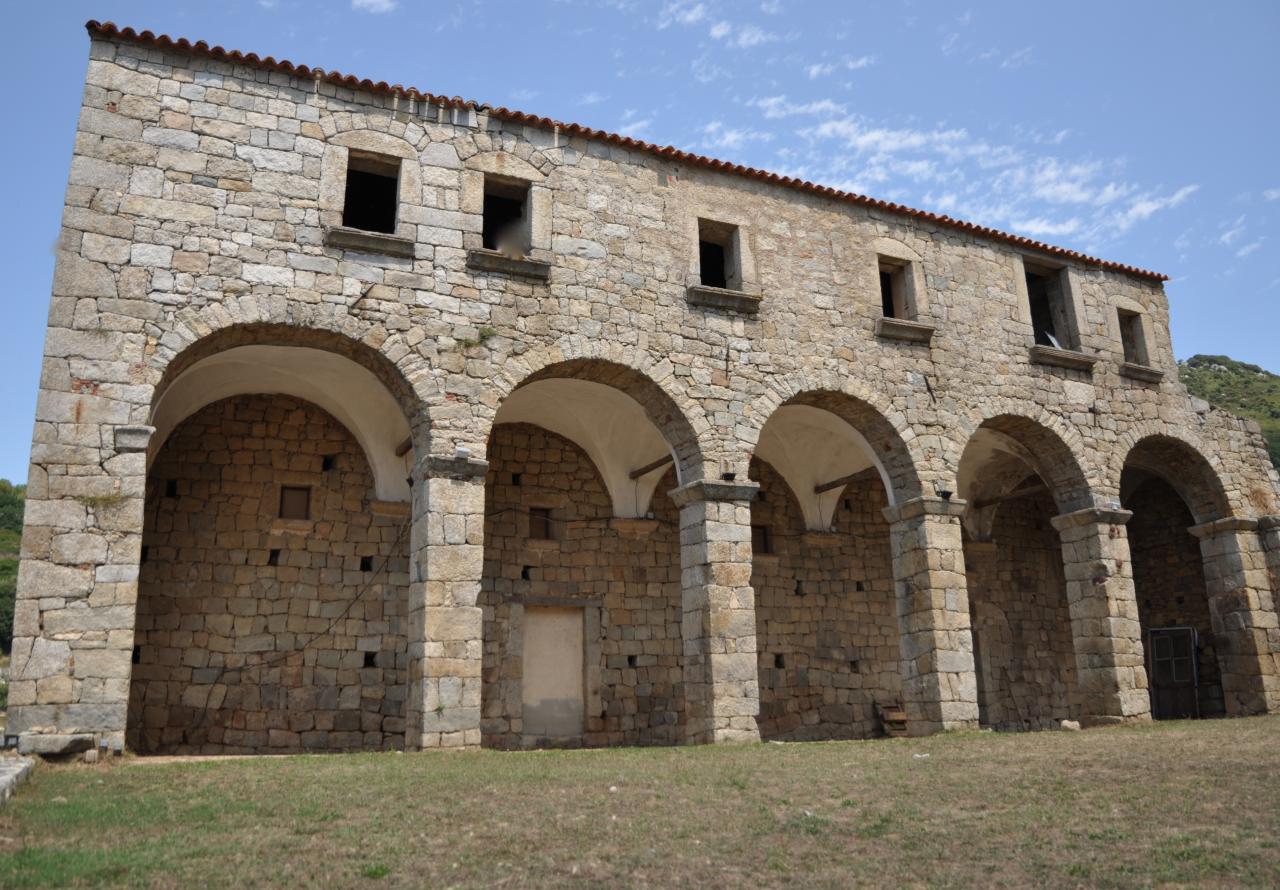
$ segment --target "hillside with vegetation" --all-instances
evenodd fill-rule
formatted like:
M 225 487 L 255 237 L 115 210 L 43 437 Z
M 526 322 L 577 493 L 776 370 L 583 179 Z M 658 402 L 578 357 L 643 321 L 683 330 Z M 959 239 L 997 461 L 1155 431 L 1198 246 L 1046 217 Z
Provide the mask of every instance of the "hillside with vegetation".
M 14 485 L 7 480 L 0 479 L 0 651 L 7 655 L 10 651 L 19 554 L 25 495 L 25 485 Z
M 1224 356 L 1196 355 L 1179 364 L 1180 377 L 1191 393 L 1220 408 L 1254 420 L 1261 425 L 1272 461 L 1276 466 L 1280 468 L 1280 375 L 1269 372 L 1256 365 L 1240 362 Z

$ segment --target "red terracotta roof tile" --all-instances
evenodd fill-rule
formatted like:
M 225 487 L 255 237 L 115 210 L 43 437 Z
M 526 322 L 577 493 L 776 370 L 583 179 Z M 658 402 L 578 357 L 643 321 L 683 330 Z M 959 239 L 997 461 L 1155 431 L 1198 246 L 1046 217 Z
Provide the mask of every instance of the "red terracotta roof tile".
M 184 53 L 284 72 L 299 77 L 315 78 L 353 89 L 399 96 L 438 105 L 483 112 L 499 119 L 585 137 L 698 167 L 734 174 L 851 204 L 895 213 L 938 225 L 1010 244 L 1014 246 L 1159 282 L 1170 280 L 1167 275 L 1116 262 L 1108 261 L 999 230 L 890 202 L 683 151 L 672 146 L 660 146 L 630 137 L 500 107 L 493 107 L 457 97 L 446 97 L 424 92 L 415 88 L 372 81 L 308 66 L 209 45 L 205 42 L 171 37 L 90 20 L 85 27 L 92 36 L 119 39 Z

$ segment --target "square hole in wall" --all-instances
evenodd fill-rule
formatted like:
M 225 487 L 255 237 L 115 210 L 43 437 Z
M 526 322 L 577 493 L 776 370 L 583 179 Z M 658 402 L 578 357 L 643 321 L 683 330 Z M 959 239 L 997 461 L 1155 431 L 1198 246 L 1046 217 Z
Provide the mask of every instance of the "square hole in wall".
M 774 553 L 773 546 L 773 537 L 771 527 L 767 525 L 760 524 L 751 526 L 753 553 L 766 555 Z
M 864 592 L 866 589 L 865 582 L 861 581 L 855 581 L 855 590 L 858 592 Z
M 131 660 L 132 664 L 140 664 L 141 658 L 141 646 L 135 645 L 132 650 Z
M 522 485 L 522 474 L 518 472 L 513 472 L 510 476 L 510 485 L 518 487 Z
M 321 472 L 327 472 L 332 471 L 336 465 L 336 455 L 323 455 L 321 461 Z
M 807 593 L 802 580 L 796 580 L 794 591 L 795 596 L 800 597 L 805 597 Z
M 529 538 L 535 540 L 554 540 L 554 530 L 551 508 L 541 507 L 530 507 L 529 512 Z
M 349 154 L 346 178 L 343 223 L 346 227 L 389 234 L 395 233 L 398 199 L 399 159 L 354 152 Z
M 531 580 L 531 566 L 522 566 L 521 573 L 521 580 Z
M 377 666 L 376 661 L 377 653 L 372 651 L 367 651 L 363 653 L 363 668 L 373 668 Z
M 167 498 L 175 498 L 178 496 L 177 487 L 177 480 L 173 479 L 165 480 L 164 497 Z
M 637 656 L 633 654 L 627 656 L 627 660 L 628 666 L 633 668 L 637 666 Z
M 484 182 L 482 243 L 485 248 L 511 255 L 524 256 L 530 249 L 530 229 L 528 211 L 530 184 L 525 181 L 485 174 Z
M 278 566 L 281 553 L 281 549 L 274 548 L 269 550 L 267 561 L 267 566 Z
M 1138 313 L 1126 310 L 1119 309 L 1118 316 L 1124 360 L 1133 364 L 1150 365 L 1142 322 L 1142 316 Z
M 784 654 L 779 653 L 774 655 L 774 667 L 777 669 L 784 669 L 786 666 Z
M 280 494 L 279 517 L 283 519 L 305 520 L 310 518 L 311 502 L 311 488 L 302 486 L 281 486 Z
M 367 573 L 373 571 L 373 557 L 370 555 L 360 557 L 360 571 Z
M 147 545 L 143 545 L 140 550 L 140 555 L 139 559 L 140 563 L 145 563 L 148 561 L 149 553 L 149 548 Z

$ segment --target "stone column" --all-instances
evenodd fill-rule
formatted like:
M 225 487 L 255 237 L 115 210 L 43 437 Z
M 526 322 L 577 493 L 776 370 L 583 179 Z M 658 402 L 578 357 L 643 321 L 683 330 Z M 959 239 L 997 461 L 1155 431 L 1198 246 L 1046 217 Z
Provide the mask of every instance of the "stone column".
M 1076 655 L 1077 675 L 1076 681 L 1083 725 L 1102 725 L 1150 719 L 1150 702 L 1140 624 L 1125 523 L 1132 517 L 1131 511 L 1087 508 L 1053 518 L 1052 522 L 1061 537 L 1072 638 Z
M 409 694 L 406 710 L 406 749 L 480 745 L 482 638 L 482 611 L 478 604 L 482 574 L 486 461 L 461 456 L 456 458 L 429 457 L 415 467 L 414 504 L 409 615 Z
M 1278 632 L 1267 559 L 1277 559 L 1264 552 L 1264 545 L 1276 534 L 1269 518 L 1265 532 L 1258 520 L 1228 517 L 1188 529 L 1200 541 L 1212 627 L 1222 676 L 1223 689 L 1228 716 L 1242 716 L 1280 709 L 1280 678 L 1277 674 L 1276 644 Z
M 1280 515 L 1260 516 L 1258 530 L 1265 556 L 1269 585 L 1269 598 L 1265 598 L 1262 604 L 1264 612 L 1269 611 L 1275 620 L 1268 623 L 1267 632 L 1268 648 L 1277 674 L 1280 675 Z M 1280 700 L 1273 694 L 1268 703 L 1269 712 L 1280 712 Z
M 104 743 L 116 749 L 123 747 L 127 716 L 145 499 L 146 450 L 154 428 L 93 425 L 93 437 L 104 444 L 92 450 L 96 475 L 49 477 L 41 462 L 45 449 L 37 437 L 29 479 L 15 613 L 7 735 L 17 735 L 22 753 L 66 754 Z
M 687 708 L 686 739 L 693 744 L 758 740 L 759 695 L 754 594 L 750 581 L 752 568 L 750 502 L 759 486 L 753 482 L 740 483 L 697 481 L 674 490 L 669 494 L 680 509 L 682 580 L 684 674 Z
M 961 529 L 966 503 L 957 499 L 947 500 L 936 497 L 921 497 L 883 510 L 890 527 L 901 654 L 902 694 L 910 735 L 924 735 L 943 730 L 976 728 L 978 720 L 977 692 Z

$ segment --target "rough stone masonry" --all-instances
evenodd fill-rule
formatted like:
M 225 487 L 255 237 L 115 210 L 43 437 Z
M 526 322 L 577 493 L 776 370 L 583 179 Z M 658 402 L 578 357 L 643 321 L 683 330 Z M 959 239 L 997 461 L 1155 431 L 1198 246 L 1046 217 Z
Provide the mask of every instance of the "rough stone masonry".
M 546 119 L 91 22 L 89 60 L 59 240 L 34 432 L 16 614 L 9 732 L 25 751 L 52 755 L 125 742 L 142 753 L 685 743 L 858 737 L 972 727 L 1029 728 L 1280 710 L 1280 485 L 1254 425 L 1189 397 L 1176 376 L 1162 276 L 975 226 Z

